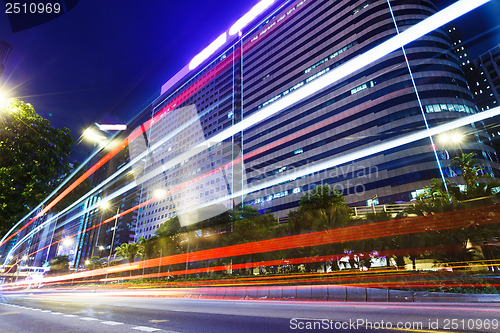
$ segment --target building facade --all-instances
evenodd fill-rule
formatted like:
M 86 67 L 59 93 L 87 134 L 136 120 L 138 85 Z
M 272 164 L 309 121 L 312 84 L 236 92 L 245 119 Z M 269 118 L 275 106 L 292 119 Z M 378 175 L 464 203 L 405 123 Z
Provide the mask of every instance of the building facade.
M 11 45 L 4 41 L 0 40 L 0 78 L 6 66 L 8 60 L 13 49 Z
M 415 191 L 429 185 L 432 178 L 446 178 L 460 183 L 460 171 L 450 163 L 452 158 L 462 152 L 474 152 L 491 176 L 497 176 L 497 156 L 481 124 L 472 124 L 463 129 L 466 140 L 458 148 L 428 138 L 404 144 L 407 135 L 478 112 L 475 102 L 467 83 L 460 60 L 445 28 L 436 30 L 339 80 L 304 99 L 269 116 L 264 113 L 290 94 L 307 89 L 322 76 L 354 63 L 359 56 L 434 14 L 437 9 L 432 1 L 355 1 L 298 0 L 272 3 L 247 26 L 231 29 L 207 47 L 211 54 L 202 52 L 162 87 L 162 93 L 153 106 L 153 118 L 156 125 L 149 128 L 149 154 L 144 156 L 146 180 L 138 182 L 143 194 L 141 203 L 154 197 L 153 191 L 160 188 L 167 193 L 168 199 L 155 200 L 140 210 L 136 237 L 151 237 L 160 225 L 175 215 L 193 214 L 201 208 L 218 212 L 217 206 L 229 207 L 243 203 L 280 216 L 297 207 L 301 196 L 322 184 L 328 184 L 343 194 L 350 205 L 365 205 L 374 202 L 385 203 L 411 200 Z M 382 143 L 400 139 L 403 144 L 380 151 Z M 371 151 L 360 158 L 347 159 L 356 152 Z M 212 214 L 207 213 L 184 224 L 194 223 Z

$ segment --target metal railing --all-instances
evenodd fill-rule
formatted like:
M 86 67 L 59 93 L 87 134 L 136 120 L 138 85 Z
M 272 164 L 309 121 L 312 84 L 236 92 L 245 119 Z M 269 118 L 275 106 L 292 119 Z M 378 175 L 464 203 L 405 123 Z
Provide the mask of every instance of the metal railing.
M 386 213 L 393 214 L 402 213 L 406 211 L 409 207 L 413 207 L 415 205 L 412 203 L 398 203 L 400 204 L 395 204 L 379 205 L 369 206 L 351 207 L 354 213 L 354 216 L 364 216 L 368 214 L 379 213 L 385 212 Z

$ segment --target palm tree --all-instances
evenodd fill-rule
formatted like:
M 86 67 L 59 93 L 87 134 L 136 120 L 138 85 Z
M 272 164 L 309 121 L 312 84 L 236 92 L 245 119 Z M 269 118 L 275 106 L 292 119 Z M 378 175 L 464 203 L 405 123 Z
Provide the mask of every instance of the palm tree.
M 142 256 L 143 252 L 143 249 L 141 245 L 137 243 L 125 243 L 114 249 L 116 250 L 115 251 L 115 255 L 120 257 L 127 258 L 129 262 L 130 263 L 134 262 L 135 257 L 140 256 Z
M 478 182 L 482 178 L 490 178 L 488 174 L 485 174 L 483 169 L 480 163 L 479 159 L 475 158 L 475 153 L 462 153 L 462 155 L 454 158 L 452 161 L 452 166 L 457 166 L 461 169 L 463 178 L 466 186 L 467 196 L 470 198 L 474 198 L 487 195 L 491 193 L 487 193 L 487 188 L 484 184 L 482 185 Z

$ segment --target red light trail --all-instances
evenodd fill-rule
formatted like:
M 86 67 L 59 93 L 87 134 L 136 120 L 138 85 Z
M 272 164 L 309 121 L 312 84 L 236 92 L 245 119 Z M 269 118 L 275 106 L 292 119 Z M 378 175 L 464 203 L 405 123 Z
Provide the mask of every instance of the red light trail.
M 366 239 L 428 232 L 433 231 L 467 227 L 473 225 L 477 226 L 498 223 L 497 217 L 500 213 L 500 205 L 450 212 L 427 216 L 410 218 L 352 226 L 300 235 L 283 237 L 261 241 L 247 243 L 200 251 L 173 255 L 105 268 L 43 279 L 47 283 L 92 277 L 120 272 L 191 262 L 210 260 L 221 258 L 268 252 L 305 247 L 347 242 Z M 332 255 L 306 258 L 312 262 L 330 260 Z M 288 259 L 272 261 L 273 265 L 286 264 L 287 260 L 304 260 L 304 258 Z M 396 250 L 410 253 L 415 250 Z M 206 268 L 199 268 L 200 272 L 205 272 Z M 262 265 L 260 262 L 253 265 Z

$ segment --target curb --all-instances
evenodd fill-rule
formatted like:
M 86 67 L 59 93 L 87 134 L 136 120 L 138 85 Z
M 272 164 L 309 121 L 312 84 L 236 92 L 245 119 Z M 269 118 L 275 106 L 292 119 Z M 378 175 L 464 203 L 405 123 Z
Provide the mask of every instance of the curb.
M 399 290 L 383 289 L 334 285 L 312 285 L 310 286 L 298 286 L 224 287 L 182 288 L 188 298 L 240 299 L 277 300 L 317 301 L 354 302 L 405 302 L 472 303 L 500 303 L 500 294 L 464 294 L 437 292 L 418 292 Z

